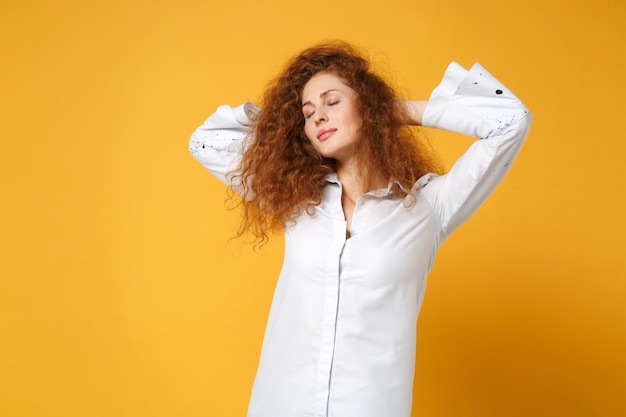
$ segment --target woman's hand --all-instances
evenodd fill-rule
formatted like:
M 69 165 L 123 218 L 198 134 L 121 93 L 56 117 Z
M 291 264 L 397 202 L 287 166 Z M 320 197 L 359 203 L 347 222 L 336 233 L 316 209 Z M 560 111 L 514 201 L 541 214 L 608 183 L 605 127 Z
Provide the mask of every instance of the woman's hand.
M 422 117 L 425 109 L 428 102 L 427 100 L 403 100 L 398 102 L 398 104 L 404 107 L 404 112 L 406 119 L 404 122 L 407 125 L 417 126 L 422 125 Z

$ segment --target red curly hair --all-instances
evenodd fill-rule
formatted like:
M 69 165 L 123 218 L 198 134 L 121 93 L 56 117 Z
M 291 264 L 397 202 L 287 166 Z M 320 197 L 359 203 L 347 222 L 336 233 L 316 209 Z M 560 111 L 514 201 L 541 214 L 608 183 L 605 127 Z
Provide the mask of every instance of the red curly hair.
M 368 173 L 363 183 L 368 185 L 376 177 L 394 178 L 400 185 L 395 191 L 404 196 L 420 176 L 432 172 L 441 172 L 438 162 L 425 142 L 416 138 L 413 130 L 404 124 L 408 118 L 403 107 L 398 105 L 398 97 L 392 88 L 379 76 L 371 71 L 369 61 L 351 45 L 343 42 L 330 42 L 309 48 L 290 60 L 281 74 L 269 83 L 264 95 L 259 113 L 254 117 L 251 141 L 235 174 L 244 186 L 243 215 L 238 237 L 249 231 L 260 245 L 269 239 L 269 233 L 283 230 L 284 226 L 304 210 L 312 214 L 319 203 L 327 176 L 336 170 L 336 161 L 320 156 L 305 135 L 301 96 L 305 84 L 317 73 L 325 72 L 334 74 L 356 92 L 356 109 L 363 119 L 360 131 L 361 138 L 358 155 L 361 172 Z

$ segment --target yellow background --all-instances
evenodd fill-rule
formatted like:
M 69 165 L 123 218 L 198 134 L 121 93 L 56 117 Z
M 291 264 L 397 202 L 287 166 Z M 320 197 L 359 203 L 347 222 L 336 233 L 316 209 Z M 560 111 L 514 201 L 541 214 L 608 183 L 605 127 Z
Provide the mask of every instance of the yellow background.
M 625 258 L 626 4 L 622 0 L 434 1 L 292 1 L 49 1 L 7 0 L 0 2 L 0 168 L 1 172 L 0 325 L 0 417 L 143 417 L 244 416 L 255 371 L 266 317 L 281 257 L 282 239 L 277 238 L 259 254 L 231 239 L 239 216 L 224 209 L 225 190 L 186 153 L 188 136 L 219 104 L 258 99 L 265 84 L 295 52 L 321 40 L 342 37 L 368 50 L 381 69 L 411 98 L 426 98 L 452 59 L 467 67 L 477 60 L 521 97 L 536 116 L 531 134 L 510 175 L 483 208 L 444 245 L 431 276 L 419 326 L 414 416 L 626 416 L 626 265 Z M 430 136 L 447 167 L 469 145 L 469 139 L 433 131 Z

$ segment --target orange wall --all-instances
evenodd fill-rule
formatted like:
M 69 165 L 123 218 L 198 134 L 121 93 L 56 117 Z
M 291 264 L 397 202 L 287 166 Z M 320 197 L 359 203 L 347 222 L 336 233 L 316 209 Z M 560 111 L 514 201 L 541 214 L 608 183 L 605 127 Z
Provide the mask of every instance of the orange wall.
M 2 200 L 0 264 L 0 415 L 10 417 L 179 417 L 244 415 L 282 248 L 280 237 L 259 254 L 230 240 L 239 216 L 224 209 L 225 190 L 193 161 L 186 151 L 188 136 L 218 104 L 258 99 L 265 83 L 292 54 L 322 39 L 344 38 L 366 48 L 410 98 L 426 98 L 451 59 L 469 67 L 476 59 L 517 93 L 536 114 L 532 133 L 509 177 L 479 213 L 444 245 L 431 276 L 419 329 L 414 416 L 626 416 L 626 376 L 625 147 L 626 3 L 620 0 L 576 1 L 363 1 L 150 1 L 115 0 L 105 1 L 9 1 L 0 4 L 0 160 Z M 433 131 L 432 140 L 448 166 L 470 142 L 465 138 Z

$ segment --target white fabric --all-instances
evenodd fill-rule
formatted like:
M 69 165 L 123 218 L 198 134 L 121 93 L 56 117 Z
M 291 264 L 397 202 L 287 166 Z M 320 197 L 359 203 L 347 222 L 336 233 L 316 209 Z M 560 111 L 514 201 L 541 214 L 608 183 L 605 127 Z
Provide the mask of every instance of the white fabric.
M 517 98 L 477 63 L 469 72 L 452 62 L 439 86 L 432 93 L 423 118 L 423 125 L 482 138 L 477 140 L 446 175 L 429 174 L 418 180 L 410 194 L 403 199 L 390 194 L 390 187 L 365 194 L 358 200 L 353 216 L 350 239 L 346 239 L 346 225 L 341 204 L 342 187 L 336 176 L 329 177 L 321 202 L 313 216 L 302 214 L 293 225 L 286 227 L 284 263 L 276 287 L 248 412 L 248 417 L 408 417 L 411 412 L 416 336 L 416 322 L 423 298 L 427 273 L 433 264 L 437 250 L 450 233 L 470 217 L 505 175 L 529 131 L 531 118 L 527 109 Z M 249 105 L 233 108 L 222 105 L 191 137 L 190 150 L 196 159 L 226 185 L 232 185 L 226 173 L 237 166 L 249 120 L 245 113 L 255 110 Z

